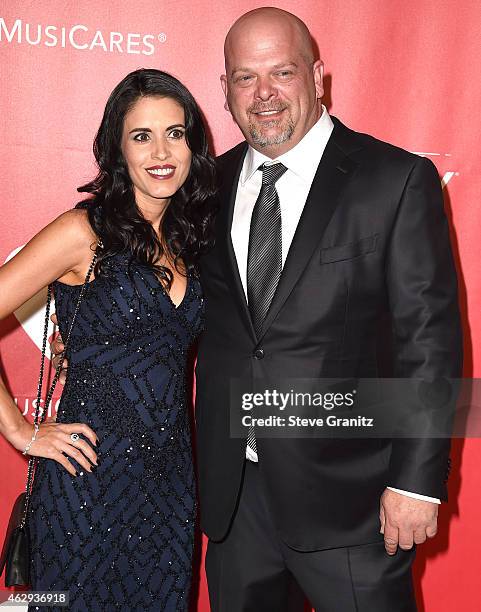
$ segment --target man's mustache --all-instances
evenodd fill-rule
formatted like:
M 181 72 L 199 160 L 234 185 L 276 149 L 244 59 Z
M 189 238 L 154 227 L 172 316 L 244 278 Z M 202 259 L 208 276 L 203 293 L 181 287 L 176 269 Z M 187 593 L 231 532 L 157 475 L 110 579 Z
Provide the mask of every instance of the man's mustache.
M 288 105 L 274 105 L 270 104 L 269 106 L 256 104 L 251 106 L 247 109 L 249 113 L 256 114 L 261 112 L 274 111 L 279 112 L 284 110 L 288 108 Z

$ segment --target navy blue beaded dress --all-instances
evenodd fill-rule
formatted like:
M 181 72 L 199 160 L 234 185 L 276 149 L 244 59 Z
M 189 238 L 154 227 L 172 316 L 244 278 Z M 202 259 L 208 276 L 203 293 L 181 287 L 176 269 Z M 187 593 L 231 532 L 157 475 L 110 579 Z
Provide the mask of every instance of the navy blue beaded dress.
M 45 591 L 69 591 L 69 610 L 83 612 L 134 611 L 179 612 L 187 610 L 192 566 L 196 497 L 188 410 L 186 372 L 189 349 L 202 327 L 203 309 L 200 284 L 194 276 L 188 276 L 185 297 L 178 307 L 174 305 L 153 271 L 134 263 L 130 265 L 126 256 L 118 255 L 108 259 L 108 274 L 94 279 L 88 286 L 75 323 L 67 353 L 69 367 L 56 422 L 85 422 L 97 433 L 99 466 L 90 473 L 71 460 L 80 475 L 73 477 L 56 460 L 40 459 L 35 479 L 28 519 L 32 547 L 31 554 L 32 589 Z M 65 337 L 81 288 L 56 282 L 54 288 L 60 330 Z M 66 608 L 41 606 L 40 610 L 62 610 Z

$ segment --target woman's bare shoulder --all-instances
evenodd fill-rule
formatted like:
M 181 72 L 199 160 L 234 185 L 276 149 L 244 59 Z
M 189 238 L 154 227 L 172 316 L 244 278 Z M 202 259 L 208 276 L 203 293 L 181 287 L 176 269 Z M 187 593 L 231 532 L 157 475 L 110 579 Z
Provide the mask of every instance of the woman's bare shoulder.
M 88 244 L 95 243 L 98 239 L 89 221 L 86 209 L 71 209 L 61 214 L 50 224 L 50 228 L 57 232 L 61 232 L 61 236 L 69 240 L 70 245 L 76 244 L 79 246 L 88 243 Z
M 97 238 L 89 223 L 86 211 L 78 210 L 70 210 L 60 215 L 38 233 L 12 258 L 0 268 L 1 299 L 0 304 L 0 318 L 11 313 L 41 289 L 56 279 L 71 284 L 82 282 L 92 259 L 93 246 L 97 243 Z

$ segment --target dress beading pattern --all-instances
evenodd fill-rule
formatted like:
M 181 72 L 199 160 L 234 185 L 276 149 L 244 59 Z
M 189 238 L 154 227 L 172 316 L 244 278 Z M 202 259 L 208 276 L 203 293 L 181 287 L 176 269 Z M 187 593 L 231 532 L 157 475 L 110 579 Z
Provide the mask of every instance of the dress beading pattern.
M 80 308 L 68 349 L 69 368 L 56 422 L 85 422 L 97 433 L 99 465 L 90 473 L 72 460 L 79 476 L 73 477 L 53 459 L 40 459 L 35 478 L 28 520 L 32 545 L 31 558 L 32 589 L 46 591 L 69 591 L 70 612 L 106 612 L 110 610 L 179 612 L 188 609 L 196 503 L 186 379 L 189 350 L 203 326 L 203 300 L 198 279 L 189 274 L 185 298 L 176 308 L 153 271 L 130 261 L 122 254 L 108 259 L 108 272 L 90 283 Z M 56 282 L 54 288 L 60 331 L 65 334 L 80 288 Z M 29 610 L 66 610 L 63 608 L 30 606 Z

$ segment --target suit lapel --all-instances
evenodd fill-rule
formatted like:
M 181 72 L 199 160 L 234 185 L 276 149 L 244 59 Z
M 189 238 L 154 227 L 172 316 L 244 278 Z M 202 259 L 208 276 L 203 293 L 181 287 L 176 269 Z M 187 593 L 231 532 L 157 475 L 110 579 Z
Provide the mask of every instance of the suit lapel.
M 239 272 L 231 237 L 231 229 L 238 182 L 242 168 L 244 158 L 247 151 L 247 143 L 242 143 L 229 152 L 229 158 L 220 163 L 221 186 L 219 195 L 221 208 L 218 215 L 217 234 L 221 263 L 224 269 L 225 277 L 235 297 L 235 302 L 250 334 L 255 341 L 256 337 Z
M 283 269 L 277 288 L 263 324 L 259 340 L 264 336 L 291 292 L 309 261 L 325 230 L 338 203 L 340 195 L 357 164 L 350 159 L 344 151 L 345 147 L 339 146 L 348 130 L 335 119 L 335 129 L 326 147 L 314 179 L 288 254 Z
M 277 289 L 264 322 L 260 337 L 256 337 L 239 272 L 231 238 L 231 229 L 238 182 L 247 148 L 247 143 L 242 143 L 220 158 L 219 163 L 221 182 L 219 195 L 220 207 L 217 223 L 216 240 L 226 280 L 232 291 L 240 314 L 253 340 L 257 342 L 264 336 L 293 289 L 319 243 L 337 205 L 341 194 L 357 165 L 348 155 L 361 147 L 355 133 L 348 129 L 333 116 L 335 127 L 324 152 L 315 176 L 284 265 Z

